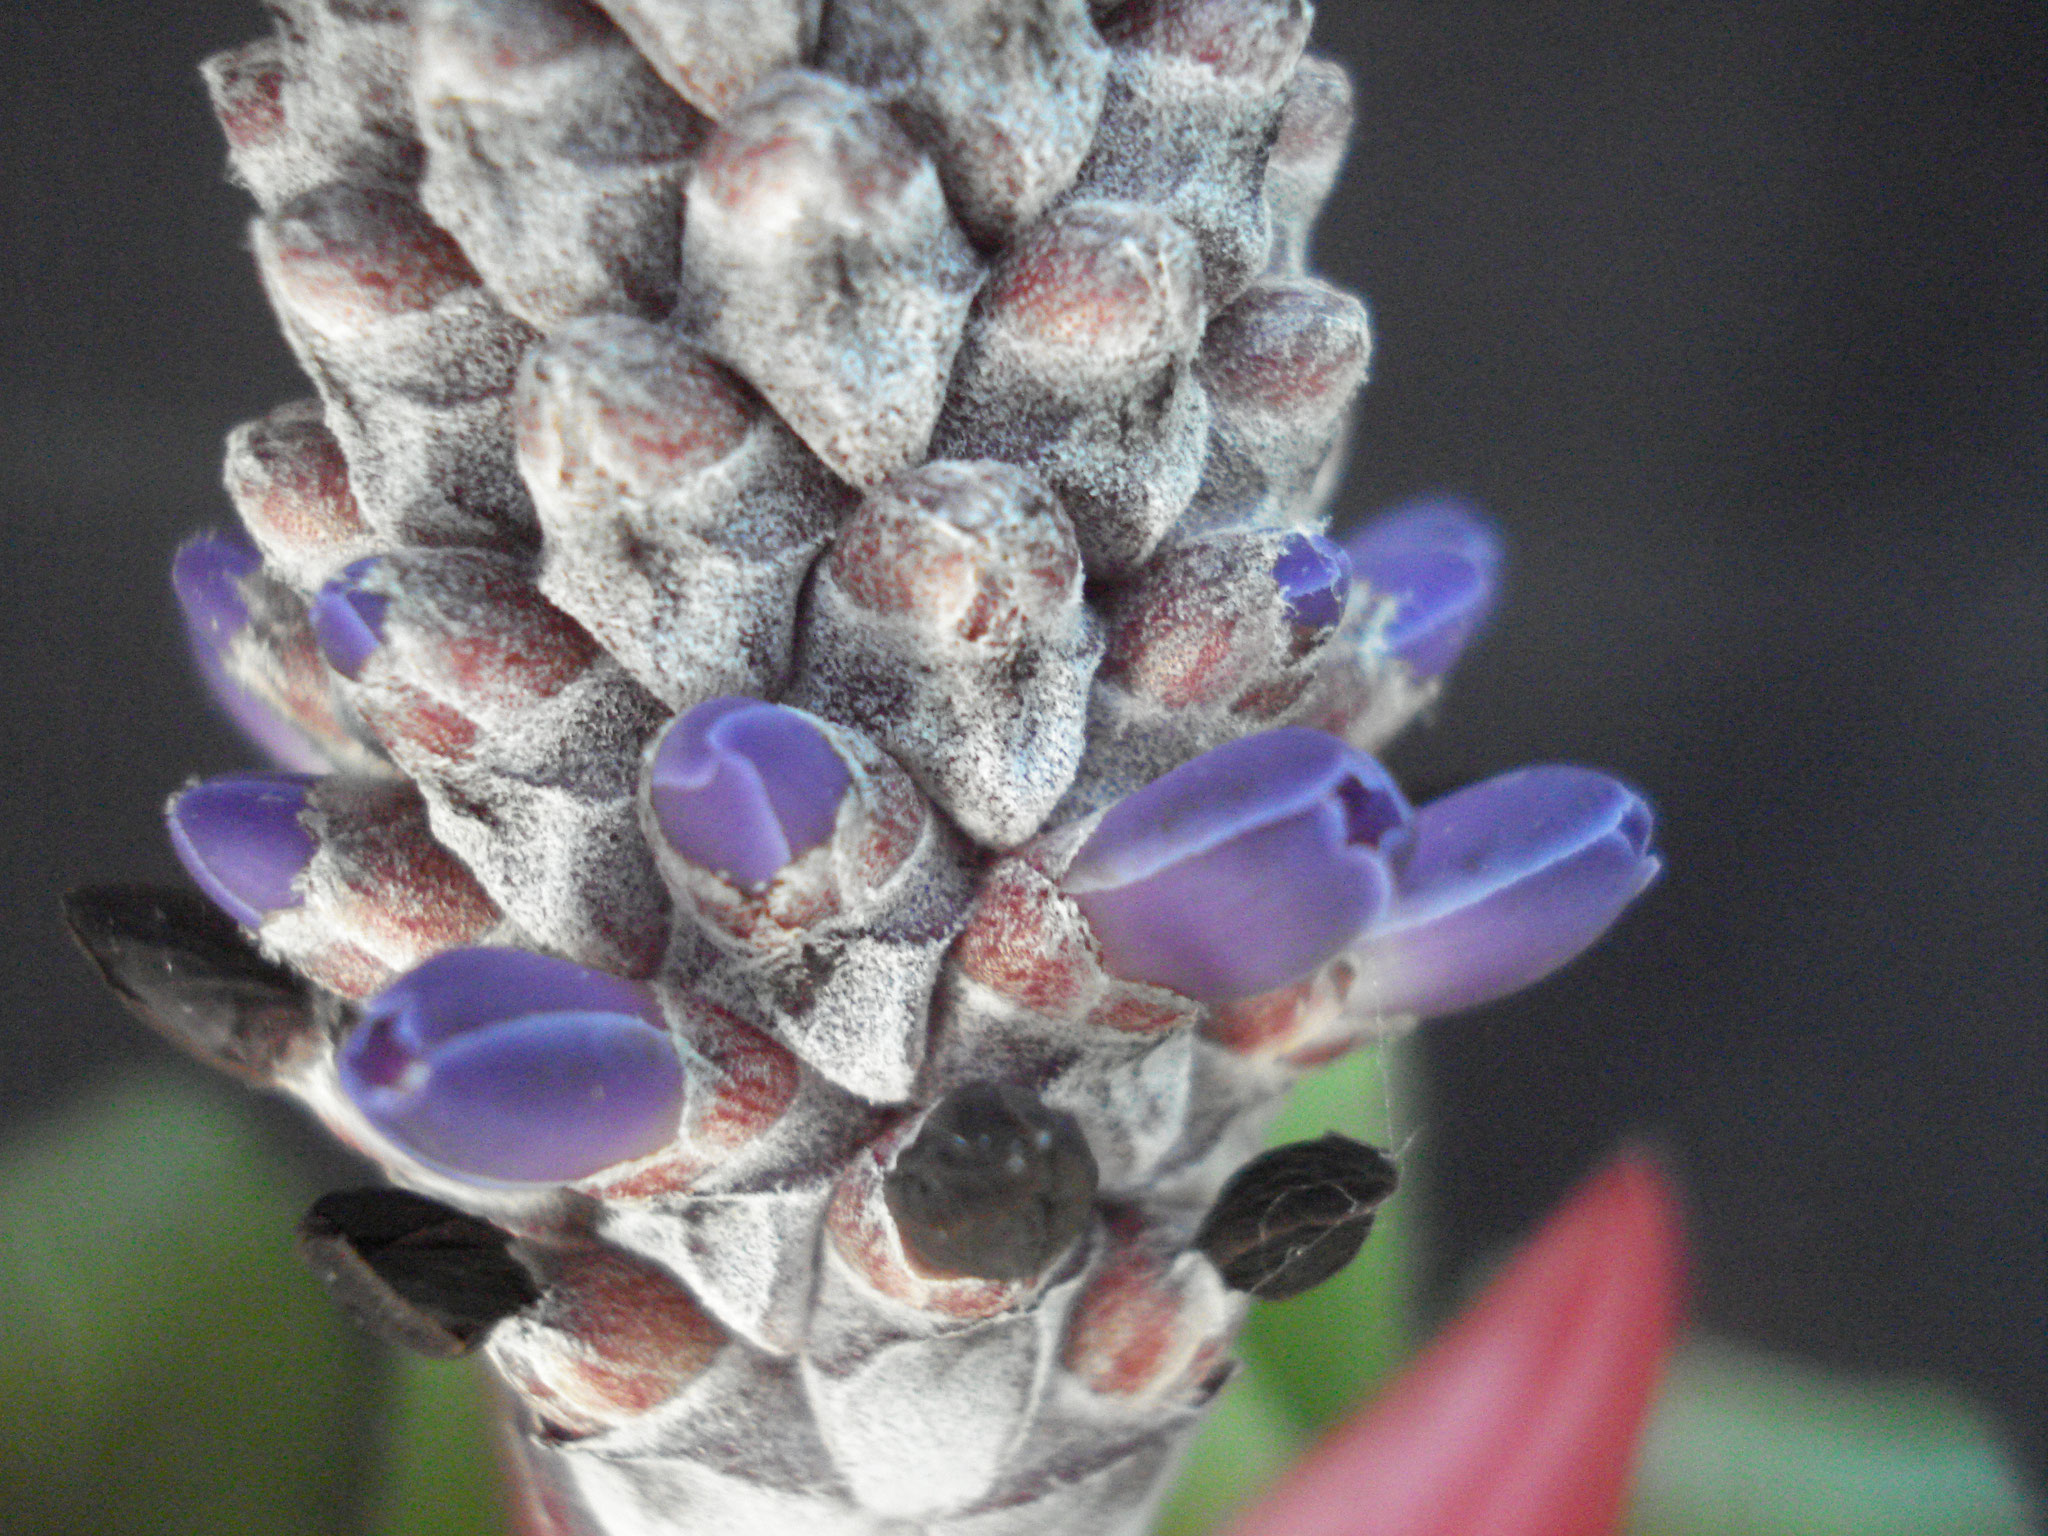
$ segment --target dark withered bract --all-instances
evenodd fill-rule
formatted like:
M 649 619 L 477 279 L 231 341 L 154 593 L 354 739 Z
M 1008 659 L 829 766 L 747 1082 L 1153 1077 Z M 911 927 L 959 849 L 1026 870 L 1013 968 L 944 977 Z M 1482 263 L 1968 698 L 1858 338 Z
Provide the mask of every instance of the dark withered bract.
M 1377 1207 L 1395 1190 L 1399 1173 L 1379 1150 L 1333 1132 L 1319 1139 L 1274 1148 L 1251 1160 L 1228 1181 L 1197 1233 L 1196 1246 L 1215 1263 L 1228 1284 L 1264 1300 L 1278 1300 L 1297 1295 L 1337 1273 L 1356 1256 L 1370 1230 Z

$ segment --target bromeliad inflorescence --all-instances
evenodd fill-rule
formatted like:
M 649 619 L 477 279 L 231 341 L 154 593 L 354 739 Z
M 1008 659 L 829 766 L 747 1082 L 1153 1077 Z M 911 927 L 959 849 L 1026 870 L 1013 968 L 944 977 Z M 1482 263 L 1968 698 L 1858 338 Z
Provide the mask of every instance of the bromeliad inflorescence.
M 1455 504 L 1418 504 L 1336 544 L 1319 523 L 1370 340 L 1362 306 L 1303 273 L 1308 228 L 1334 177 L 1351 111 L 1343 71 L 1308 54 L 1303 0 L 667 0 L 280 0 L 276 34 L 208 64 L 269 295 L 319 395 L 234 434 L 227 480 L 246 534 L 201 534 L 174 573 L 201 673 L 276 769 L 191 784 L 170 801 L 171 842 L 217 914 L 178 892 L 86 892 L 72 922 L 122 995 L 192 1050 L 296 1097 L 400 1186 L 321 1202 L 303 1241 L 340 1296 L 392 1336 L 441 1352 L 481 1347 L 516 1404 L 531 1519 L 561 1533 L 1137 1532 L 1179 1447 L 1229 1375 L 1229 1341 L 1251 1297 L 1289 1295 L 1343 1265 L 1396 1177 L 1384 1154 L 1337 1137 L 1250 1160 L 1279 1093 L 1332 1055 L 1534 981 L 1590 944 L 1656 873 L 1647 806 L 1625 785 L 1576 767 L 1526 768 L 1415 808 L 1372 754 L 1426 702 L 1490 611 L 1501 560 L 1487 524 Z

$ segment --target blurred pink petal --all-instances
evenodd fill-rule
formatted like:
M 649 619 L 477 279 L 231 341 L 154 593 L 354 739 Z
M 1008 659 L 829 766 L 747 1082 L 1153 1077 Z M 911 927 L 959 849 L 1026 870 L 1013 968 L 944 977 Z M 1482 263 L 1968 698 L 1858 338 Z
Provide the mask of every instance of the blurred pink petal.
M 1338 1430 L 1230 1530 L 1227 1536 L 1607 1536 L 1621 1518 L 1642 1426 L 1680 1317 L 1683 1251 L 1675 1198 L 1653 1158 L 1630 1150 L 1589 1181 L 1553 1216 L 1479 1298 L 1377 1402 Z

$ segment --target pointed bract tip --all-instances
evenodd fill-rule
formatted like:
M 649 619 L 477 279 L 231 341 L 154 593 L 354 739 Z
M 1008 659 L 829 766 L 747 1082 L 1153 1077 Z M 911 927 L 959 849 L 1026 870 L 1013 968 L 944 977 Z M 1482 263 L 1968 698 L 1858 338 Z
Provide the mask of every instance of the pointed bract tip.
M 1437 1536 L 1484 1531 L 1490 1536 L 1605 1536 L 1621 1519 L 1641 1432 L 1682 1314 L 1683 1239 L 1677 1198 L 1655 1158 L 1631 1148 L 1579 1188 L 1475 1301 L 1376 1403 L 1336 1431 L 1226 1536 Z

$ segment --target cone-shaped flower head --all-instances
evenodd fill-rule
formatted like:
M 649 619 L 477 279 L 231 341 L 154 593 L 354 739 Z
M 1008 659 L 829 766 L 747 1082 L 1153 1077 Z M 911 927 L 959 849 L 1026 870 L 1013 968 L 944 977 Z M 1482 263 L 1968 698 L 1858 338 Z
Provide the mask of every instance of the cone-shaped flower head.
M 314 777 L 282 773 L 242 773 L 208 780 L 185 789 L 171 799 L 165 816 L 174 850 L 192 878 L 214 902 L 244 927 L 258 929 L 269 912 L 297 906 L 302 898 L 293 886 L 316 852 L 316 840 L 301 820 Z
M 652 994 L 642 986 L 556 958 L 515 950 L 467 949 L 446 952 L 416 969 L 364 1004 L 361 1021 L 340 1047 L 337 1064 L 344 1092 L 380 1131 L 423 1162 L 454 1175 L 493 1182 L 558 1184 L 655 1152 L 675 1138 L 682 1106 L 683 1068 Z
M 1642 1426 L 1680 1318 L 1683 1254 L 1676 1202 L 1654 1163 L 1640 1154 L 1625 1154 L 1584 1186 L 1545 1226 L 1478 1299 L 1372 1408 L 1338 1431 L 1227 1533 L 1236 1536 L 1604 1536 L 1619 1525 Z
M 730 697 L 710 700 L 689 709 L 665 730 L 651 751 L 648 796 L 662 836 L 683 857 L 749 888 L 763 886 L 797 857 L 829 840 L 851 779 L 847 767 L 816 725 L 797 711 L 751 699 Z
M 350 679 L 357 676 L 383 639 L 383 622 L 390 600 L 383 594 L 365 587 L 364 580 L 383 563 L 376 556 L 354 562 L 321 589 L 310 608 L 313 631 L 331 666 Z
M 1298 533 L 1290 539 L 1274 563 L 1273 575 L 1287 603 L 1289 618 L 1301 628 L 1315 630 L 1334 626 L 1342 619 L 1352 581 L 1352 563 L 1345 549 L 1316 533 Z
M 1325 733 L 1289 727 L 1240 738 L 1178 767 L 1109 809 L 1061 882 L 1089 921 L 1110 973 L 1212 1002 L 1253 995 L 1300 981 L 1378 918 L 1392 891 L 1388 857 L 1405 837 L 1412 811 L 1383 766 Z
M 1407 503 L 1361 528 L 1345 544 L 1357 580 L 1396 604 L 1381 635 L 1389 654 L 1405 662 L 1418 677 L 1431 678 L 1447 672 L 1490 617 L 1497 595 L 1502 554 L 1498 537 L 1483 517 L 1457 501 L 1431 498 Z
M 1360 973 L 1354 996 L 1385 1014 L 1429 1017 L 1475 1006 L 1518 990 L 1565 964 L 1594 942 L 1657 875 L 1662 862 L 1650 849 L 1653 819 L 1649 805 L 1631 788 L 1596 771 L 1547 764 L 1524 769 L 1474 785 L 1423 807 L 1415 816 L 1413 848 L 1400 870 L 1393 901 L 1351 955 Z
M 212 696 L 248 739 L 281 767 L 297 771 L 321 772 L 329 766 L 303 734 L 234 676 L 230 663 L 233 649 L 253 620 L 242 584 L 262 569 L 262 555 L 240 535 L 210 532 L 184 542 L 173 560 L 172 578 L 194 660 Z

